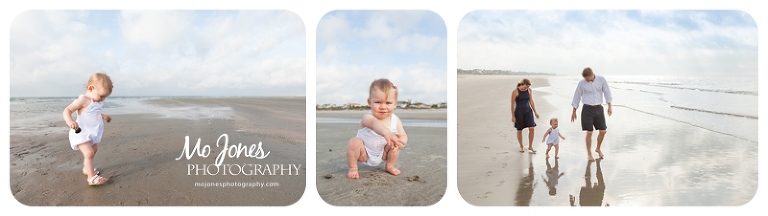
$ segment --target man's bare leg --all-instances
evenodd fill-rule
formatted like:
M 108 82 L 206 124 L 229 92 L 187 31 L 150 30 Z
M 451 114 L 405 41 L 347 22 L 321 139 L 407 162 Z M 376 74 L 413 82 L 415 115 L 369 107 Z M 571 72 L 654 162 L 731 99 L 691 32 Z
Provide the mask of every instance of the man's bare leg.
M 592 155 L 591 150 L 592 134 L 594 133 L 591 131 L 587 131 L 586 136 L 586 148 L 588 153 L 588 157 L 589 161 L 593 161 L 595 160 Z
M 597 152 L 600 159 L 603 159 L 604 157 L 604 155 L 601 150 L 601 146 L 605 135 L 607 131 L 605 130 L 599 130 L 598 136 L 597 139 L 597 145 L 595 151 L 596 152 Z

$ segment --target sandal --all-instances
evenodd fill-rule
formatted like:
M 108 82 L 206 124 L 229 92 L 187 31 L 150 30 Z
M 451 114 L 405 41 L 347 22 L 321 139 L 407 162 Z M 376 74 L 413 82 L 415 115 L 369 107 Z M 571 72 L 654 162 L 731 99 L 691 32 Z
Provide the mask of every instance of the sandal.
M 536 154 L 537 152 L 537 151 L 530 148 L 529 149 L 530 153 Z
M 99 175 L 100 173 L 100 171 L 99 171 L 95 168 L 94 167 L 94 171 L 96 175 Z M 83 175 L 87 175 L 86 176 L 88 175 L 84 170 Z
M 100 176 L 98 175 L 94 175 L 94 176 L 88 179 L 87 180 L 87 181 L 90 186 L 101 185 L 107 182 L 108 179 Z

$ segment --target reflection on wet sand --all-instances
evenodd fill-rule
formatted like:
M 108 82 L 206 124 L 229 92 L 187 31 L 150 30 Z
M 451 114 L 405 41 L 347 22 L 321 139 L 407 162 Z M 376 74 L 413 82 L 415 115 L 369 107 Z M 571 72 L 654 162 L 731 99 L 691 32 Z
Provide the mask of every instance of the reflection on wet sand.
M 515 206 L 529 206 L 533 195 L 534 185 L 534 172 L 533 157 L 532 155 L 528 157 L 529 161 L 528 173 L 521 178 L 518 188 L 515 200 Z
M 585 186 L 581 187 L 579 198 L 579 206 L 601 206 L 603 201 L 605 188 L 605 184 L 602 171 L 600 163 L 603 159 L 596 159 L 598 160 L 588 162 L 584 178 L 585 180 Z M 596 163 L 596 171 L 597 183 L 592 184 L 591 169 L 592 163 Z M 575 196 L 569 194 L 570 202 L 571 206 L 575 206 Z M 609 204 L 607 203 L 604 205 L 609 206 Z
M 549 190 L 549 195 L 551 196 L 555 196 L 557 192 L 556 186 L 557 186 L 559 178 L 563 176 L 566 173 L 560 172 L 559 171 L 559 159 L 555 159 L 555 165 L 553 168 L 550 163 L 549 158 L 546 158 L 546 163 L 547 167 L 546 174 L 547 178 L 542 177 L 543 180 L 547 186 Z

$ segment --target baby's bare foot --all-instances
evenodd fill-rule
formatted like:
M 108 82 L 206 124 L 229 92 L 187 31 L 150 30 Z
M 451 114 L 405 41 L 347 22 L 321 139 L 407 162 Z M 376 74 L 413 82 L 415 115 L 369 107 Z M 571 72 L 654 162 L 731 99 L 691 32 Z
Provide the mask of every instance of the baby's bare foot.
M 400 174 L 401 172 L 401 171 L 394 167 L 387 167 L 386 170 L 388 172 L 391 174 L 396 176 Z
M 353 179 L 357 179 L 359 178 L 359 174 L 357 169 L 350 169 L 347 176 L 349 176 L 347 177 Z

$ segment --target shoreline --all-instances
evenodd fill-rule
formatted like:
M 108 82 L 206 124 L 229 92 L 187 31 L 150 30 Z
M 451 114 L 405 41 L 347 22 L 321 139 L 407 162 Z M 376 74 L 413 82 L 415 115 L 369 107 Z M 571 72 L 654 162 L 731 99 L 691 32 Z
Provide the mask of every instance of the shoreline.
M 443 120 L 447 120 L 447 109 L 425 109 L 421 110 L 417 109 L 410 110 L 406 109 L 395 109 L 394 114 L 401 118 L 406 119 L 422 119 Z M 370 112 L 370 110 L 340 110 L 328 111 L 322 110 L 324 111 L 315 111 L 316 118 L 362 118 L 363 115 Z

